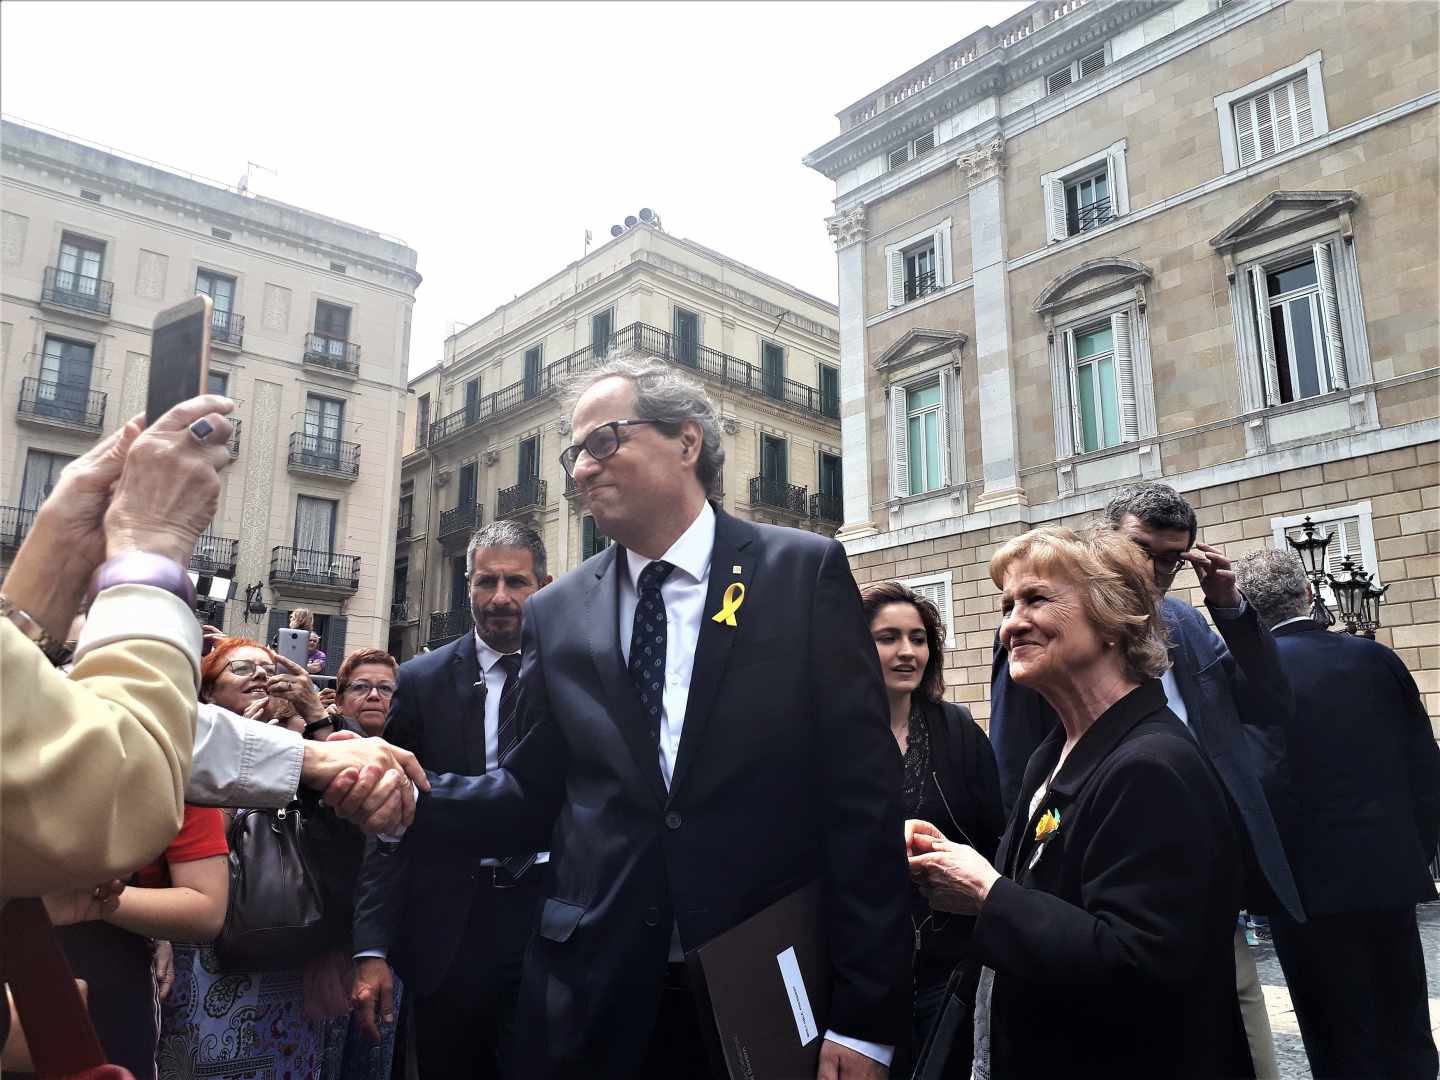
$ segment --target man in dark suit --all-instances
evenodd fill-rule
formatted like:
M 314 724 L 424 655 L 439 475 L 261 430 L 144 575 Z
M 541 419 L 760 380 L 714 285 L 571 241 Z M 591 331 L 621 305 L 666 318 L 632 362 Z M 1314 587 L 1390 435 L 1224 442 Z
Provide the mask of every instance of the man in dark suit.
M 1285 725 L 1294 713 L 1293 697 L 1274 642 L 1236 586 L 1234 570 L 1220 551 L 1195 541 L 1199 522 L 1189 504 L 1168 485 L 1148 482 L 1122 489 L 1106 506 L 1105 518 L 1144 550 L 1153 564 L 1160 611 L 1169 635 L 1171 667 L 1162 680 L 1169 708 L 1185 723 L 1211 761 L 1244 827 L 1246 866 L 1246 907 L 1255 912 L 1285 911 L 1297 921 L 1305 917 L 1270 802 L 1285 800 Z M 992 669 L 991 737 L 996 749 L 1007 813 L 1012 808 L 1030 756 L 1059 722 L 1042 697 L 1010 680 L 1007 655 L 997 638 Z M 1235 952 L 1242 1011 L 1257 1074 L 1274 1075 L 1273 1043 L 1253 959 L 1237 929 Z M 1219 637 L 1190 603 L 1164 596 L 1186 565 L 1194 568 Z
M 1265 549 L 1240 559 L 1235 568 L 1248 599 L 1273 633 L 1296 696 L 1296 711 L 1287 744 L 1293 800 L 1282 826 L 1309 921 L 1302 925 L 1280 915 L 1272 922 L 1276 952 L 1282 964 L 1313 1074 L 1318 1079 L 1366 1075 L 1433 1080 L 1440 1065 L 1427 1011 L 1427 982 L 1414 905 L 1437 899 L 1427 863 L 1440 837 L 1440 752 L 1414 680 L 1393 651 L 1367 638 L 1327 631 L 1308 617 L 1313 593 L 1298 559 L 1292 553 Z
M 394 963 L 409 993 L 405 1008 L 414 1012 L 414 1052 L 421 1080 L 486 1080 L 500 1075 L 510 1042 L 523 950 L 532 931 L 543 890 L 541 867 L 548 855 L 523 853 L 504 860 L 484 859 L 456 846 L 415 850 L 377 841 L 369 848 L 357 888 L 353 931 L 357 963 L 353 997 L 363 1026 L 377 1038 L 375 1018 L 391 1019 L 393 990 L 388 960 Z M 522 524 L 502 520 L 483 527 L 470 539 L 466 561 L 475 631 L 401 666 L 385 730 L 386 738 L 413 751 L 431 769 L 479 775 L 499 768 L 500 759 L 521 737 L 516 709 L 524 600 L 548 583 L 545 548 L 537 532 Z
M 715 508 L 724 456 L 716 411 L 704 392 L 670 365 L 622 357 L 591 374 L 572 412 L 573 445 L 561 456 L 601 530 L 617 542 L 528 601 L 520 705 L 527 733 L 499 770 L 480 776 L 437 775 L 404 841 L 408 850 L 495 853 L 550 847 L 538 932 L 526 953 L 512 1075 L 529 1080 L 557 1077 L 696 1078 L 709 1074 L 695 1004 L 684 985 L 683 955 L 818 877 L 825 885 L 825 932 L 832 970 L 828 1030 L 820 1048 L 820 1078 L 884 1078 L 892 1048 L 909 1024 L 911 943 L 898 757 L 889 732 L 882 678 L 851 572 L 841 545 L 811 533 L 746 523 Z

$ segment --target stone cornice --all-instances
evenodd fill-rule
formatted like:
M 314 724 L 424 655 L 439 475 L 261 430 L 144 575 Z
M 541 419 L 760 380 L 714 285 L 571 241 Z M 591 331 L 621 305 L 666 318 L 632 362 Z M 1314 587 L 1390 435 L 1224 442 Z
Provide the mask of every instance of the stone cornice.
M 1311 191 L 1272 191 L 1208 243 L 1219 252 L 1228 252 L 1240 246 L 1261 241 L 1290 232 L 1313 222 L 1345 216 L 1360 202 L 1360 196 L 1356 191 L 1346 189 Z M 1265 219 L 1288 210 L 1293 212 L 1269 222 Z M 1349 234 L 1348 219 L 1344 232 Z
M 968 342 L 968 336 L 961 332 L 921 328 L 914 328 L 906 333 L 882 353 L 874 362 L 875 371 L 885 371 L 895 369 L 953 351 L 957 356 Z
M 1041 315 L 1050 315 L 1114 292 L 1130 289 L 1151 281 L 1152 273 L 1148 266 L 1133 260 L 1107 256 L 1083 262 L 1062 274 L 1043 289 L 1034 301 L 1032 310 Z M 1078 292 L 1073 290 L 1087 280 L 1106 272 L 1118 275 L 1097 287 Z
M 887 108 L 868 121 L 846 131 L 803 157 L 803 163 L 832 179 L 856 163 L 886 149 L 924 126 L 956 111 L 974 99 L 998 94 L 1041 73 L 1045 68 L 1075 54 L 1178 0 L 1120 0 L 1112 3 L 1095 2 L 1061 19 L 1054 20 L 1012 45 L 993 47 L 974 61 L 939 78 L 901 104 Z

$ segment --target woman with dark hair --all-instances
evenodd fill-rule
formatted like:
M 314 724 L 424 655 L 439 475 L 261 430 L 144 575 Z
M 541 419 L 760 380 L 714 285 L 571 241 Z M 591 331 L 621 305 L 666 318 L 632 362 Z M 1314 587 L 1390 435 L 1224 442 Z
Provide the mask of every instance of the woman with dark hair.
M 890 723 L 904 764 L 902 800 L 907 818 L 935 823 L 950 840 L 971 845 L 993 858 L 1003 826 L 997 764 L 988 740 L 965 707 L 943 700 L 944 629 L 936 605 L 900 583 L 880 582 L 863 589 L 862 600 L 879 656 L 890 707 Z M 932 910 L 927 900 L 912 885 L 912 913 L 916 950 L 914 958 L 915 1001 L 912 1045 L 898 1048 L 891 1075 L 905 1076 L 938 1015 L 952 969 L 969 957 L 974 918 Z M 961 1038 L 951 1056 L 952 1067 L 968 1056 L 968 1039 Z

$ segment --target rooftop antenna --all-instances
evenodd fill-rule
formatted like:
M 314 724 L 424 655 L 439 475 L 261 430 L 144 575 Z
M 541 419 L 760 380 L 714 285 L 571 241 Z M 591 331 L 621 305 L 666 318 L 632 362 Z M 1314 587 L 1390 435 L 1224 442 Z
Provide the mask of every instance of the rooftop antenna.
M 245 174 L 237 183 L 237 190 L 240 195 L 244 196 L 249 194 L 250 181 L 253 173 L 258 170 L 278 177 L 277 171 L 252 161 L 247 161 L 247 166 Z

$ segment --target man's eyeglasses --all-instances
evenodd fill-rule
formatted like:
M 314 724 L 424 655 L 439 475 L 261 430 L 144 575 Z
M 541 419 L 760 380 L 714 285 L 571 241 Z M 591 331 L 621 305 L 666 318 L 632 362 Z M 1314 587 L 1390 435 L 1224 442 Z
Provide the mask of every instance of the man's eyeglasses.
M 1136 544 L 1151 562 L 1157 574 L 1166 577 L 1172 577 L 1187 564 L 1182 554 L 1168 555 L 1158 555 L 1142 544 Z
M 391 683 L 382 683 L 376 684 L 363 681 L 356 681 L 348 684 L 345 693 L 356 693 L 363 697 L 368 697 L 371 692 L 377 692 L 383 697 L 392 697 L 397 687 Z
M 615 454 L 621 444 L 619 429 L 628 426 L 653 424 L 659 421 L 647 419 L 627 419 L 608 422 L 598 426 L 591 431 L 582 442 L 568 447 L 559 455 L 559 461 L 567 476 L 573 477 L 575 465 L 582 450 L 588 453 L 596 461 L 603 460 Z
M 273 677 L 276 673 L 275 665 L 261 664 L 251 660 L 240 659 L 228 662 L 225 669 L 239 678 L 248 678 L 254 675 L 258 669 L 267 678 Z

